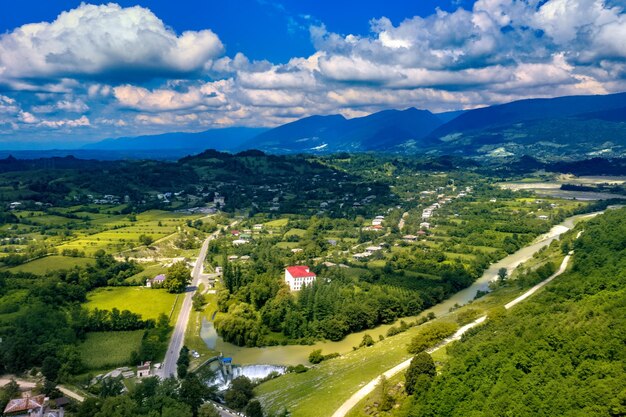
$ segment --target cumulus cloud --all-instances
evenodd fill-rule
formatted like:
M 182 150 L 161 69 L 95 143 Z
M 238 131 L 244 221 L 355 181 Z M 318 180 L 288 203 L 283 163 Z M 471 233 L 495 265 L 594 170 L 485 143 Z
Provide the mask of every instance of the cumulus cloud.
M 139 80 L 156 76 L 183 76 L 201 71 L 223 52 L 223 46 L 217 35 L 210 30 L 190 31 L 178 35 L 149 10 L 138 6 L 125 9 L 116 4 L 98 5 L 81 4 L 78 8 L 60 14 L 54 21 L 28 24 L 0 36 L 0 80 L 7 82 L 18 79 L 39 78 L 46 80 L 63 78 L 128 79 Z
M 470 9 L 436 10 L 430 15 L 410 17 L 396 24 L 384 17 L 371 20 L 369 33 L 349 34 L 333 33 L 315 19 L 302 16 L 299 23 L 307 22 L 315 53 L 279 64 L 264 60 L 254 61 L 237 51 L 225 51 L 217 35 L 208 29 L 176 33 L 145 7 L 123 8 L 115 4 L 95 6 L 85 4 L 61 14 L 55 21 L 25 25 L 0 36 L 0 86 L 7 92 L 0 96 L 0 124 L 27 131 L 39 128 L 59 131 L 99 132 L 100 137 L 172 130 L 196 130 L 229 125 L 272 126 L 309 115 L 340 113 L 351 118 L 387 108 L 419 107 L 439 111 L 476 107 L 530 97 L 607 93 L 626 90 L 626 15 L 620 2 L 605 0 L 477 0 Z
M 84 115 L 79 118 L 75 119 L 48 120 L 44 120 L 39 122 L 39 126 L 44 127 L 53 128 L 57 128 L 70 127 L 68 128 L 83 127 L 90 126 L 90 120 Z

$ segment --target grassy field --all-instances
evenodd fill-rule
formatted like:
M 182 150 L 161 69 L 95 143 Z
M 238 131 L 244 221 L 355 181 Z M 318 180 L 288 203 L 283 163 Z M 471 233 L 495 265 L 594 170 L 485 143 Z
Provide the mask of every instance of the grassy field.
M 280 218 L 282 219 L 273 220 L 266 223 L 265 224 L 266 227 L 273 228 L 278 228 L 283 227 L 287 225 L 289 221 L 287 218 Z
M 143 319 L 155 319 L 162 313 L 169 315 L 174 309 L 170 323 L 174 323 L 182 302 L 176 302 L 178 296 L 175 294 L 171 294 L 162 289 L 154 289 L 142 287 L 107 287 L 98 289 L 89 293 L 86 305 L 87 309 L 103 309 L 110 310 L 114 308 L 121 310 L 128 310 L 142 315 Z
M 69 269 L 75 266 L 85 266 L 93 263 L 93 259 L 76 257 L 54 256 L 49 256 L 43 258 L 37 259 L 27 263 L 8 269 L 11 272 L 26 272 L 41 275 L 45 274 L 46 272 L 54 270 Z
M 144 330 L 138 330 L 136 331 L 100 332 L 88 333 L 86 339 L 79 347 L 79 352 L 82 360 L 89 369 L 98 370 L 113 368 L 119 366 L 128 364 L 132 352 L 139 349 Z
M 301 417 L 329 416 L 355 392 L 381 373 L 409 358 L 407 346 L 412 338 L 420 332 L 422 327 L 418 326 L 379 342 L 368 348 L 361 348 L 315 366 L 301 374 L 291 373 L 263 383 L 256 388 L 256 392 L 266 409 L 271 412 L 277 412 L 286 408 L 294 415 Z M 523 290 L 514 286 L 502 288 L 482 298 L 438 319 L 449 321 L 468 308 L 476 309 L 485 312 L 502 305 L 519 295 Z M 446 354 L 445 349 L 432 356 L 441 363 L 445 358 Z M 363 401 L 362 405 L 376 399 L 375 393 L 368 401 Z

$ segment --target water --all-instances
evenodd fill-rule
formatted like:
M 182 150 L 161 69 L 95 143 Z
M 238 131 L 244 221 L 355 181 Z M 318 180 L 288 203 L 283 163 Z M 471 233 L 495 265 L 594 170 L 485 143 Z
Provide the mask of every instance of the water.
M 364 334 L 368 332 L 376 341 L 380 335 L 385 335 L 392 324 L 379 326 L 373 329 L 351 334 L 339 342 L 322 341 L 310 346 L 293 345 L 256 348 L 241 347 L 225 342 L 217 334 L 211 322 L 205 321 L 202 327 L 201 336 L 210 348 L 220 352 L 225 356 L 232 357 L 234 363 L 245 365 L 263 364 L 286 365 L 308 364 L 308 356 L 312 350 L 321 349 L 323 354 L 334 353 L 332 352 L 345 353 L 351 351 L 353 346 L 358 346 Z M 454 305 L 463 305 L 474 299 L 478 291 L 487 291 L 489 287 L 489 282 L 496 278 L 498 270 L 503 267 L 511 271 L 520 264 L 528 260 L 539 250 L 548 245 L 562 234 L 571 229 L 580 220 L 592 217 L 602 212 L 593 213 L 569 217 L 560 224 L 555 226 L 547 233 L 536 238 L 533 243 L 493 264 L 469 287 L 458 292 L 448 299 L 421 313 L 420 316 L 432 312 L 439 316 L 446 315 Z M 413 320 L 419 316 L 402 318 L 406 321 Z
M 232 366 L 232 374 L 227 375 L 220 369 L 216 369 L 215 377 L 207 382 L 210 385 L 217 385 L 219 390 L 226 390 L 231 380 L 240 376 L 244 376 L 248 378 L 253 382 L 258 381 L 268 376 L 273 373 L 284 374 L 286 370 L 285 366 L 267 365 L 247 365 L 243 366 Z

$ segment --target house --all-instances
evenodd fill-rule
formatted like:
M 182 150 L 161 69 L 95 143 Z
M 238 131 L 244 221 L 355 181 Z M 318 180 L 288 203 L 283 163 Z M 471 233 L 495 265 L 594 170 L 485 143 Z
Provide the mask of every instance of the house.
M 237 246 L 249 243 L 249 241 L 244 239 L 238 239 L 236 240 L 235 240 L 231 243 L 235 246 Z
M 417 230 L 417 234 L 418 236 L 422 236 L 426 235 L 426 232 L 424 230 L 419 230 L 418 232 Z
M 163 274 L 159 274 L 153 278 L 146 281 L 146 287 L 150 288 L 153 287 L 161 287 L 165 281 L 167 277 Z
M 372 254 L 373 253 L 365 251 L 367 252 L 358 253 L 354 254 L 353 257 L 354 259 L 359 260 L 364 260 L 372 255 Z
M 225 198 L 224 196 L 220 196 L 220 194 L 216 192 L 214 196 L 213 203 L 214 204 L 217 206 L 222 207 L 225 205 Z
M 295 254 L 296 253 L 304 252 L 303 251 L 303 249 L 299 248 L 294 248 L 290 250 L 292 251 L 291 252 Z
M 13 202 L 9 204 L 9 208 L 12 209 L 12 210 L 17 208 L 23 204 L 20 202 Z
M 151 363 L 152 362 L 149 361 L 145 362 L 141 365 L 137 367 L 137 377 L 140 378 L 151 376 Z
M 240 234 L 239 230 L 231 230 L 230 232 L 232 236 L 238 237 Z
M 374 252 L 382 250 L 382 247 L 380 246 L 370 246 L 366 248 L 367 253 L 368 252 Z
M 426 222 L 421 222 L 420 224 L 420 228 L 426 229 L 430 229 L 430 223 Z
M 403 240 L 408 241 L 416 241 L 418 237 L 414 235 L 405 235 L 404 237 L 403 235 Z
M 28 396 L 24 398 L 11 399 L 6 406 L 3 414 L 4 416 L 21 417 L 43 417 L 48 404 L 48 398 L 42 395 L 32 397 Z
M 254 230 L 261 230 L 263 229 L 263 225 L 261 224 L 255 224 L 253 227 Z
M 316 274 L 310 271 L 308 266 L 299 265 L 297 266 L 290 266 L 285 268 L 285 281 L 289 286 L 291 291 L 298 291 L 304 286 L 312 284 L 316 279 Z
M 549 217 L 546 215 L 540 215 L 539 214 L 538 219 L 544 220 L 548 220 Z

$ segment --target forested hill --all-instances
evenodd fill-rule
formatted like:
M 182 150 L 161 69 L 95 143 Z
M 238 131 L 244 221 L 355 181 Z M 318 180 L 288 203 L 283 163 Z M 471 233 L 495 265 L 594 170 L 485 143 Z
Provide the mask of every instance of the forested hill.
M 585 231 L 575 244 L 575 254 L 572 268 L 549 285 L 539 294 L 465 336 L 463 341 L 449 348 L 450 361 L 421 398 L 413 398 L 410 416 L 626 416 L 626 260 L 626 209 L 607 212 L 585 225 Z

